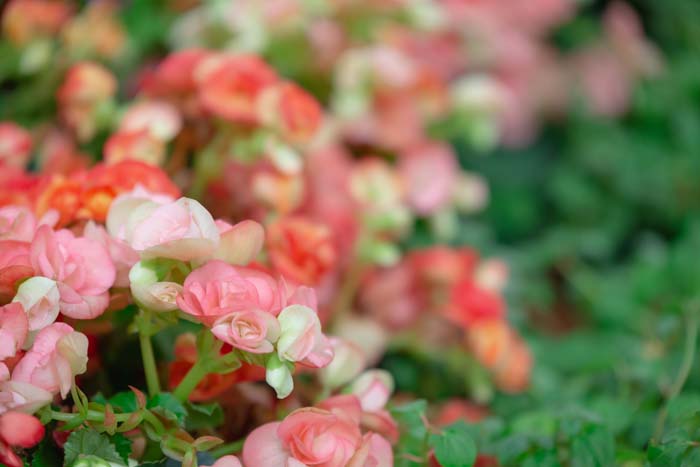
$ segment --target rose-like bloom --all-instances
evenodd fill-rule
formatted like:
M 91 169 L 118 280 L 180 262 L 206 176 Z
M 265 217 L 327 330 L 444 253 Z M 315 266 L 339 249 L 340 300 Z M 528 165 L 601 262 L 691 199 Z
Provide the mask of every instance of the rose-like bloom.
M 382 437 L 372 433 L 362 434 L 356 420 L 341 411 L 331 411 L 313 407 L 295 410 L 281 422 L 269 423 L 258 428 L 251 433 L 246 440 L 243 451 L 243 460 L 246 467 L 282 467 L 306 465 L 323 467 L 366 466 L 389 467 L 394 464 L 390 445 Z
M 278 77 L 274 70 L 258 57 L 250 55 L 224 55 L 210 57 L 200 63 L 196 70 L 197 76 L 200 102 L 205 109 L 214 115 L 234 122 L 251 123 L 257 123 L 259 119 L 258 110 L 260 98 L 264 90 L 278 81 Z
M 111 135 L 105 143 L 104 148 L 104 159 L 106 163 L 111 164 L 126 160 L 134 160 L 143 162 L 151 165 L 158 166 L 162 165 L 165 158 L 165 143 L 161 140 L 155 137 L 146 129 L 139 129 L 137 130 L 121 130 Z
M 322 113 L 321 107 L 316 99 L 296 84 L 289 82 L 280 82 L 265 90 L 261 100 L 261 119 L 272 126 L 278 128 L 284 137 L 292 142 L 301 143 L 308 142 L 316 133 L 321 125 Z
M 22 306 L 17 303 L 12 303 L 7 305 L 0 307 L 0 361 L 14 357 L 25 342 L 29 328 L 27 316 Z
M 115 200 L 108 214 L 107 227 L 110 234 L 124 241 L 135 250 L 140 252 L 142 258 L 167 258 L 188 261 L 200 258 L 205 258 L 213 254 L 219 245 L 220 235 L 214 220 L 209 212 L 197 201 L 183 197 L 176 201 L 163 204 L 142 198 L 120 197 Z
M 399 172 L 403 179 L 407 190 L 407 200 L 419 215 L 428 215 L 435 212 L 446 205 L 451 199 L 457 173 L 459 168 L 453 151 L 446 144 L 434 143 L 427 143 L 410 148 L 403 154 L 399 162 Z
M 177 298 L 177 303 L 182 311 L 195 317 L 207 326 L 213 325 L 216 320 L 236 311 L 244 311 L 257 310 L 275 315 L 279 314 L 282 307 L 282 296 L 278 282 L 267 274 L 253 269 L 232 266 L 220 260 L 211 260 L 201 267 L 191 272 L 185 280 L 183 293 Z
M 22 280 L 33 275 L 35 270 L 32 266 L 29 253 L 30 247 L 29 243 L 9 240 L 0 240 L 0 301 L 4 302 L 8 302 L 14 297 L 18 283 Z
M 30 251 L 30 259 L 36 274 L 57 281 L 60 294 L 60 308 L 62 313 L 75 319 L 92 319 L 102 314 L 108 305 L 109 295 L 108 290 L 114 283 L 117 272 L 106 248 L 97 241 L 86 238 L 75 237 L 72 232 L 65 230 L 55 231 L 44 225 L 37 229 Z
M 247 310 L 232 313 L 216 320 L 211 329 L 212 333 L 218 338 L 236 348 L 253 353 L 269 353 L 274 350 L 273 344 L 279 338 L 280 330 L 278 320 L 271 314 L 266 312 L 253 310 Z
M 88 340 L 84 334 L 74 331 L 72 327 L 64 323 L 55 323 L 39 331 L 32 347 L 17 364 L 12 373 L 12 381 L 28 383 L 52 393 L 60 393 L 64 399 L 71 388 L 75 376 L 86 371 Z
M 104 227 L 89 220 L 83 231 L 83 237 L 97 241 L 105 247 L 109 253 L 116 270 L 116 277 L 114 283 L 115 287 L 129 287 L 129 272 L 133 265 L 139 261 L 139 254 L 124 242 L 110 235 Z
M 352 384 L 351 391 L 358 397 L 363 411 L 370 412 L 375 412 L 383 409 L 392 394 L 394 387 L 394 382 L 391 374 L 384 370 L 369 370 L 364 373 Z
M 13 452 L 12 448 L 16 447 L 28 449 L 33 447 L 40 442 L 44 435 L 45 430 L 44 427 L 38 419 L 30 415 L 19 412 L 8 412 L 0 415 L 0 463 L 12 467 L 22 467 L 24 464 L 20 458 Z
M 25 45 L 35 39 L 43 37 L 55 37 L 64 23 L 69 19 L 72 8 L 70 4 L 45 0 L 16 0 L 8 2 L 2 16 L 2 24 L 5 37 L 14 44 L 20 46 Z
M 28 321 L 28 329 L 31 331 L 37 331 L 53 323 L 56 319 L 59 313 L 60 292 L 56 281 L 45 277 L 37 276 L 24 281 L 19 287 L 13 301 L 21 305 L 26 314 Z
M 170 54 L 160 63 L 152 80 L 147 87 L 148 92 L 159 95 L 182 95 L 194 92 L 196 88 L 195 71 L 200 63 L 211 54 L 205 50 L 192 48 L 178 51 Z
M 280 327 L 280 335 L 277 345 L 277 351 L 280 359 L 284 361 L 295 362 L 318 368 L 326 366 L 333 359 L 333 350 L 327 338 L 323 335 L 319 319 L 315 311 L 307 306 L 295 304 L 286 307 L 278 316 Z
M 20 412 L 11 411 L 0 415 L 0 439 L 11 446 L 21 447 L 27 449 L 33 447 L 43 438 L 44 432 L 44 427 L 38 419 L 30 415 Z
M 31 151 L 33 143 L 29 132 L 12 122 L 0 122 L 0 167 L 9 166 L 24 168 L 28 161 Z
M 468 347 L 479 362 L 491 371 L 498 387 L 507 392 L 519 392 L 525 389 L 529 383 L 530 375 L 533 363 L 531 354 L 527 346 L 520 336 L 515 332 L 505 320 L 495 319 L 486 321 L 479 321 L 467 329 L 466 339 Z
M 95 121 L 100 106 L 112 99 L 117 89 L 117 81 L 111 72 L 101 65 L 91 62 L 80 62 L 71 67 L 57 93 L 62 116 L 68 125 L 75 130 L 80 140 L 85 141 L 93 137 L 97 129 Z
M 37 226 L 45 224 L 51 226 L 55 225 L 58 220 L 58 213 L 54 211 L 47 212 L 41 219 L 37 219 L 34 215 L 27 207 L 13 205 L 0 207 L 0 239 L 5 240 L 14 240 L 26 242 L 30 242 L 33 238 Z
M 264 241 L 265 235 L 263 227 L 257 222 L 250 220 L 245 220 L 234 225 L 231 225 L 226 222 L 218 219 L 216 223 L 220 236 L 220 243 L 213 255 L 214 259 L 222 260 L 230 264 L 242 266 L 246 265 L 255 259 L 262 249 Z
M 323 277 L 335 264 L 337 260 L 337 254 L 330 229 L 323 224 L 314 222 L 300 217 L 288 217 L 280 220 L 270 225 L 267 231 L 267 243 L 270 260 L 275 268 L 287 277 L 302 284 L 317 285 Z
M 145 130 L 155 139 L 165 142 L 172 140 L 180 130 L 182 126 L 182 119 L 176 107 L 164 101 L 144 101 L 131 106 L 123 116 L 118 131 L 130 133 Z
M 338 388 L 351 381 L 365 368 L 366 362 L 366 358 L 362 348 L 349 341 L 335 337 L 331 337 L 330 342 L 334 352 L 334 358 L 327 366 L 319 370 L 319 379 L 324 386 L 334 389 Z
M 505 303 L 498 293 L 480 286 L 472 279 L 465 279 L 455 284 L 450 293 L 450 300 L 447 306 L 447 316 L 461 326 L 469 327 L 475 323 L 481 321 L 499 320 L 503 318 L 505 314 Z
M 40 387 L 27 383 L 14 380 L 7 380 L 0 383 L 0 414 L 10 410 L 19 411 L 26 413 L 33 413 L 53 400 L 53 394 Z

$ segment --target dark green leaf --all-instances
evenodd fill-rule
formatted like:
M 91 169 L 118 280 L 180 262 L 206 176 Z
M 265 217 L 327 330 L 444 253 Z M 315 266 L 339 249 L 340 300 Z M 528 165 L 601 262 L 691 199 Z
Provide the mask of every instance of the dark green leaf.
M 121 465 L 127 465 L 107 436 L 99 433 L 93 429 L 83 428 L 83 429 L 72 432 L 64 446 L 64 467 L 71 467 L 80 457 L 92 455 L 109 462 Z
M 432 434 L 430 437 L 430 444 L 434 450 L 435 456 L 440 463 L 442 467 L 471 467 L 474 463 L 477 454 L 476 447 L 469 433 L 470 430 L 463 420 L 445 428 L 441 434 Z
M 147 401 L 147 408 L 152 409 L 161 413 L 167 418 L 177 422 L 179 425 L 183 426 L 187 416 L 187 411 L 183 404 L 170 393 L 159 393 Z

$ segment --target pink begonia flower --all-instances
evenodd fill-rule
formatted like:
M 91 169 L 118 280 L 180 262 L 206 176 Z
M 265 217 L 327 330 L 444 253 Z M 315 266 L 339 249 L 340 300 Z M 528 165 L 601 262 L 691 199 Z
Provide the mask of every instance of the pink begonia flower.
M 0 416 L 0 464 L 10 467 L 21 467 L 25 464 L 14 451 L 13 448 L 16 447 L 28 449 L 39 443 L 43 438 L 45 430 L 44 427 L 38 419 L 30 415 L 19 412 L 8 412 Z
M 280 335 L 277 345 L 277 351 L 280 359 L 284 361 L 297 362 L 310 366 L 318 368 L 328 365 L 333 358 L 333 349 L 321 330 L 321 326 L 318 316 L 314 310 L 306 306 L 294 304 L 286 307 L 278 316 L 280 327 Z
M 74 376 L 86 372 L 88 341 L 84 334 L 74 331 L 72 327 L 64 323 L 55 323 L 39 331 L 32 347 L 17 364 L 12 373 L 12 380 L 32 384 L 51 393 L 60 393 L 64 399 L 68 393 L 73 383 Z
M 161 205 L 151 202 L 141 204 L 132 212 L 124 226 L 123 238 L 132 248 L 141 253 L 142 258 L 167 258 L 188 261 L 199 258 L 205 258 L 214 253 L 219 244 L 220 236 L 214 220 L 209 212 L 197 201 L 187 198 L 181 198 L 177 201 Z
M 459 168 L 453 151 L 446 145 L 438 143 L 426 143 L 416 147 L 412 147 L 403 154 L 399 162 L 399 172 L 402 177 L 407 188 L 407 200 L 419 215 L 427 215 L 433 213 L 443 207 L 450 201 Z
M 15 294 L 17 284 L 23 279 L 30 277 L 34 274 L 34 269 L 31 264 L 29 255 L 30 243 L 12 240 L 0 240 L 0 300 L 4 301 L 10 301 Z
M 30 133 L 28 131 L 12 122 L 0 122 L 0 166 L 4 165 L 13 167 L 24 168 L 28 162 L 33 144 Z
M 71 231 L 65 229 L 54 232 L 50 227 L 43 225 L 37 229 L 30 250 L 30 259 L 36 274 L 55 280 L 58 284 L 61 312 L 67 316 L 78 319 L 90 319 L 101 315 L 107 307 L 109 299 L 108 291 L 114 283 L 116 271 L 107 249 L 97 241 L 86 238 L 75 237 Z
M 10 205 L 10 206 L 0 207 L 0 240 L 14 240 L 26 242 L 31 241 L 38 226 L 46 224 L 52 227 L 58 222 L 59 216 L 58 212 L 54 210 L 50 210 L 39 219 L 37 219 L 33 212 L 26 207 Z
M 0 414 L 10 410 L 19 411 L 26 413 L 33 413 L 50 402 L 54 398 L 52 393 L 32 384 L 12 380 L 0 382 Z
M 211 326 L 218 319 L 235 311 L 257 310 L 277 315 L 282 307 L 282 298 L 278 282 L 266 273 L 252 269 L 232 266 L 220 260 L 210 260 L 203 266 L 191 272 L 185 280 L 183 293 L 177 298 L 177 303 L 182 311 L 195 317 L 207 326 Z
M 21 305 L 27 317 L 30 331 L 37 331 L 53 323 L 58 316 L 60 307 L 60 293 L 56 281 L 41 276 L 37 276 L 26 280 L 20 285 L 14 298 L 12 303 L 17 303 Z
M 131 292 L 134 299 L 139 305 L 147 309 L 160 312 L 174 310 L 178 308 L 177 301 L 177 297 L 182 293 L 183 289 L 182 285 L 171 281 L 160 281 L 156 270 L 149 267 L 142 262 L 137 262 L 131 269 L 128 276 Z
M 13 303 L 0 307 L 0 361 L 14 357 L 25 341 L 27 337 L 29 326 L 26 313 L 21 305 L 17 303 Z M 4 369 L 1 373 L 5 373 L 7 369 L 6 365 Z M 3 379 L 0 373 L 0 382 Z
M 211 331 L 219 339 L 229 344 L 235 348 L 253 353 L 269 353 L 274 350 L 273 345 L 280 336 L 280 327 L 276 318 L 270 313 L 254 310 L 234 312 L 218 319 L 213 325 Z
M 119 132 L 131 132 L 147 129 L 151 136 L 162 141 L 169 141 L 177 135 L 182 126 L 182 119 L 176 107 L 169 103 L 164 101 L 144 101 L 133 105 L 126 112 L 122 118 L 119 128 Z
M 132 191 L 121 194 L 114 199 L 110 205 L 106 221 L 106 228 L 110 235 L 115 238 L 124 239 L 126 226 L 131 215 L 142 205 L 151 202 L 160 205 L 175 202 L 174 198 L 166 194 L 152 193 L 141 185 L 136 185 Z
M 205 465 L 201 467 L 243 467 L 240 461 L 236 456 L 231 455 L 227 455 L 221 457 L 215 461 L 215 463 L 210 466 Z
M 334 358 L 327 366 L 319 371 L 319 379 L 324 386 L 334 389 L 343 386 L 351 381 L 362 372 L 366 365 L 366 358 L 362 348 L 355 344 L 347 340 L 335 337 L 331 337 L 330 342 L 334 352 Z
M 363 430 L 371 431 L 379 434 L 395 443 L 398 439 L 399 435 L 398 425 L 389 412 L 385 410 L 380 410 L 371 412 L 364 410 L 358 397 L 353 394 L 345 394 L 331 397 L 323 401 L 317 405 L 318 407 L 355 420 Z
M 265 238 L 265 233 L 263 227 L 257 222 L 250 220 L 245 220 L 234 225 L 231 225 L 224 221 L 220 220 L 216 220 L 216 224 L 220 235 L 220 243 L 213 255 L 214 259 L 222 260 L 230 264 L 242 266 L 249 264 L 259 254 L 262 249 Z
M 362 443 L 362 435 L 358 426 L 353 421 L 318 408 L 303 408 L 294 411 L 281 422 L 265 424 L 251 433 L 244 444 L 243 459 L 246 467 L 286 467 L 290 465 L 321 465 L 327 467 L 343 467 L 351 459 Z M 299 462 L 294 464 L 291 460 Z
M 391 374 L 384 370 L 373 369 L 365 372 L 354 382 L 351 388 L 352 392 L 359 398 L 363 411 L 372 412 L 378 411 L 384 408 L 390 397 L 394 388 L 394 383 Z
M 137 252 L 124 242 L 110 235 L 104 227 L 89 220 L 84 229 L 83 237 L 94 240 L 105 246 L 110 255 L 116 269 L 116 277 L 114 283 L 114 287 L 129 287 L 129 272 L 132 266 L 138 262 L 140 256 Z
M 25 448 L 30 448 L 36 445 L 43 438 L 45 430 L 44 427 L 38 419 L 30 415 L 20 412 L 11 411 L 0 415 L 0 439 L 11 446 Z

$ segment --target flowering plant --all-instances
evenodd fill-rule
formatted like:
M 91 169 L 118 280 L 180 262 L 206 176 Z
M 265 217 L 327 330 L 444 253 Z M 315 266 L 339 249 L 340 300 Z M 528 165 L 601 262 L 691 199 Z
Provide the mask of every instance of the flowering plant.
M 639 465 L 640 455 L 654 465 L 692 455 L 694 422 L 679 416 L 688 401 L 677 397 L 690 374 L 697 335 L 697 315 L 689 310 L 681 370 L 658 411 L 653 436 L 646 427 L 660 395 L 649 392 L 635 399 L 642 414 L 634 424 L 624 410 L 634 410 L 621 395 L 599 396 L 600 390 L 628 394 L 662 380 L 658 368 L 675 364 L 676 349 L 655 336 L 675 335 L 678 323 L 655 316 L 656 304 L 677 295 L 679 307 L 695 310 L 697 300 L 678 278 L 697 272 L 678 258 L 693 249 L 692 237 L 666 256 L 649 247 L 640 261 L 647 268 L 634 276 L 634 307 L 602 298 L 607 279 L 623 290 L 615 273 L 595 275 L 587 262 L 625 256 L 634 225 L 657 225 L 661 236 L 690 221 L 680 207 L 664 218 L 655 195 L 605 148 L 598 147 L 592 121 L 643 129 L 659 121 L 655 107 L 635 101 L 637 82 L 659 77 L 666 65 L 631 7 L 615 0 L 600 13 L 574 0 L 268 0 L 146 2 L 13 0 L 1 7 L 0 70 L 0 463 L 9 467 L 173 466 L 256 467 L 376 467 L 540 465 Z M 529 168 L 527 153 L 551 146 L 562 150 L 551 183 L 542 184 L 539 167 Z M 595 354 L 606 350 L 602 329 L 615 328 L 612 342 L 639 349 L 644 365 Z M 603 217 L 617 242 L 568 224 L 581 210 L 586 221 Z M 697 164 L 682 158 L 668 178 L 649 178 L 665 197 L 675 196 L 675 175 Z M 687 121 L 668 133 L 690 147 L 695 113 L 686 108 Z M 614 320 L 640 304 L 652 309 L 634 326 Z M 593 376 L 570 374 L 579 338 L 588 345 L 578 364 Z M 570 311 L 583 299 L 597 306 L 583 318 Z M 641 209 L 620 208 L 617 203 L 632 192 Z M 682 80 L 685 95 L 697 95 L 693 79 Z M 652 205 L 655 219 L 631 215 Z M 556 207 L 556 227 L 541 213 Z M 589 320 L 602 331 L 586 340 Z M 697 193 L 690 182 L 679 184 L 678 192 Z M 681 418 L 683 435 L 668 426 Z M 533 201 L 543 189 L 556 197 Z M 609 196 L 616 208 L 598 208 Z M 592 371 L 614 362 L 611 372 Z M 607 132 L 624 141 L 617 127 Z

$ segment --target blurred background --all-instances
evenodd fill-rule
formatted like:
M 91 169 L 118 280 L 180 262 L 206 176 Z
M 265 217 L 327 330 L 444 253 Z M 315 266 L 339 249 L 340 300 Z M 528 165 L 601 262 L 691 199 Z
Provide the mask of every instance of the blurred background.
M 469 247 L 507 264 L 508 318 L 530 349 L 534 366 L 522 363 L 528 384 L 514 394 L 496 390 L 477 369 L 443 353 L 395 341 L 377 364 L 394 374 L 398 391 L 445 404 L 456 399 L 471 401 L 450 406 L 453 416 L 483 421 L 472 426 L 482 451 L 498 454 L 503 465 L 700 465 L 700 453 L 693 447 L 700 427 L 700 371 L 694 362 L 700 298 L 700 2 L 696 0 L 365 0 L 239 0 L 233 1 L 151 0 L 114 2 L 2 1 L 3 38 L 0 44 L 0 119 L 40 129 L 59 111 L 55 96 L 66 70 L 79 60 L 93 59 L 107 66 L 119 80 L 117 95 L 126 100 L 148 86 L 158 61 L 173 51 L 195 47 L 259 54 L 283 75 L 309 90 L 336 119 L 341 141 L 355 157 L 369 150 L 393 160 L 418 134 L 449 142 L 469 179 L 460 209 L 442 210 L 417 217 L 409 234 L 400 237 L 399 248 L 409 251 L 438 243 Z M 100 125 L 99 112 L 84 137 L 71 142 L 88 158 L 97 159 L 111 131 Z M 684 366 L 690 367 L 681 395 L 667 406 L 666 399 L 674 394 Z M 205 185 L 193 187 L 205 200 L 213 192 Z M 441 168 L 429 165 L 424 170 L 438 178 Z M 57 159 L 32 161 L 34 170 Z M 176 174 L 180 167 L 165 164 L 166 170 Z M 652 437 L 656 447 L 647 453 Z

